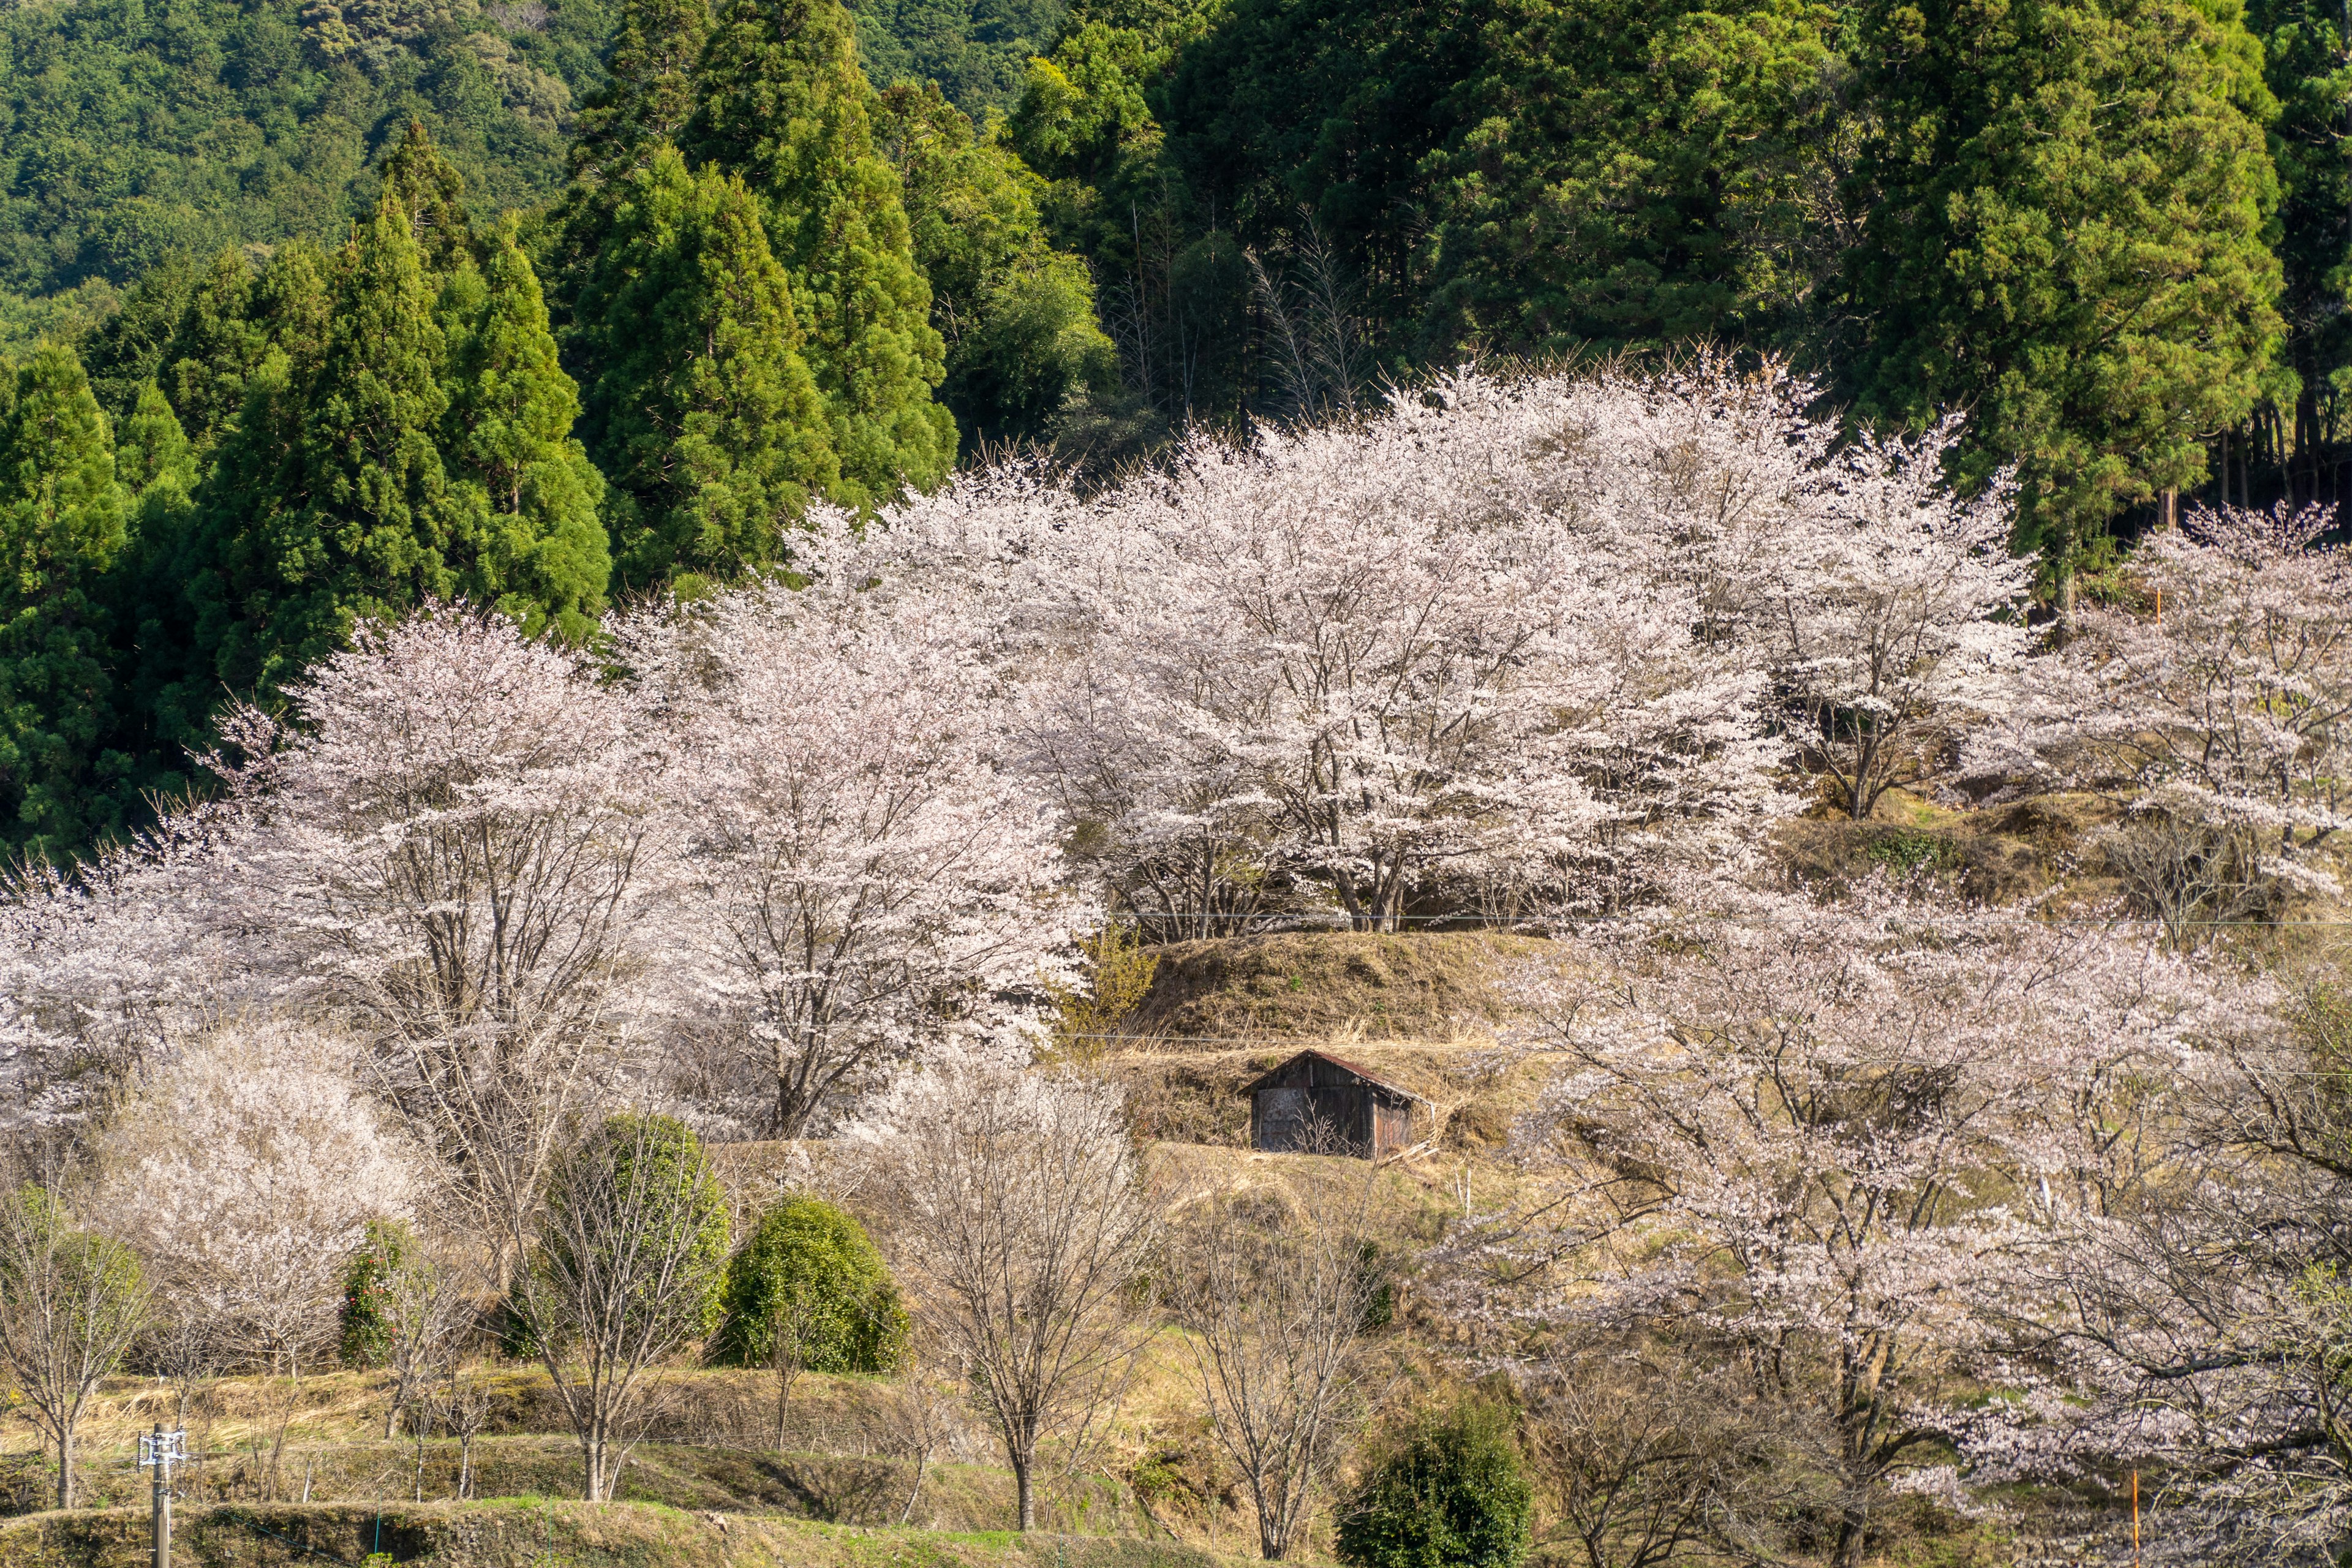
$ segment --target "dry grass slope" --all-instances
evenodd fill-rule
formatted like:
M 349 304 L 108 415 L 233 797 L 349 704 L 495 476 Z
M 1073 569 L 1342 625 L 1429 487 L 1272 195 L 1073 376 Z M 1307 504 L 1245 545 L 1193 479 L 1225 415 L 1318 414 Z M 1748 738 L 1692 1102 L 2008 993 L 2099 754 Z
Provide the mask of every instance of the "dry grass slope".
M 1182 942 L 1162 948 L 1151 987 L 1128 1026 L 1135 1036 L 1236 1043 L 1340 1037 L 1360 1039 L 1448 1040 L 1465 1034 L 1489 1033 L 1508 1013 L 1499 983 L 1507 960 L 1541 951 L 1541 942 L 1498 934 L 1422 932 L 1391 935 L 1311 932 Z
M 180 1559 L 212 1568 L 277 1568 L 282 1564 L 358 1563 L 372 1553 L 420 1568 L 1218 1568 L 1223 1559 L 1180 1545 L 1116 1538 L 862 1530 L 764 1516 L 693 1513 L 657 1505 L 615 1508 L 523 1498 L 467 1504 L 223 1506 L 183 1513 L 175 1531 Z M 140 1509 L 37 1514 L 0 1522 L 0 1568 L 145 1568 L 148 1516 Z

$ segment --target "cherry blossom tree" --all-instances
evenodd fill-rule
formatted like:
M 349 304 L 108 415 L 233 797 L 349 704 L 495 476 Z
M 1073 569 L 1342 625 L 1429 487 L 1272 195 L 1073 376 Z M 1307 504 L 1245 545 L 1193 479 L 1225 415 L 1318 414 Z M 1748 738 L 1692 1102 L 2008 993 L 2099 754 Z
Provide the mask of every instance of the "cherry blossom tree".
M 1867 817 L 1885 791 L 1949 769 L 1966 728 L 2005 711 L 2028 638 L 2021 615 L 2032 567 L 2008 551 L 2013 496 L 2006 475 L 1972 500 L 1955 499 L 1943 475 L 1943 460 L 1958 441 L 1960 424 L 1952 418 L 1909 440 L 1859 436 L 1825 468 L 1826 488 L 1808 525 L 1780 531 L 1759 608 L 1777 692 L 1803 719 L 1808 749 L 1837 789 L 1838 802 L 1856 821 Z
M 79 1134 L 100 1117 L 114 1089 L 175 1047 L 248 1008 L 267 1007 L 279 992 L 275 973 L 255 963 L 252 945 L 233 923 L 221 921 L 221 891 L 234 884 L 236 808 L 230 804 L 204 804 L 168 816 L 154 827 L 67 869 L 46 864 L 25 867 L 0 889 L 0 1117 Z
M 2064 648 L 2031 665 L 2012 721 L 1983 734 L 1969 749 L 1970 771 L 2025 788 L 2093 790 L 2125 808 L 2126 822 L 2108 840 L 2109 856 L 2144 902 L 2184 942 L 2211 921 L 2275 917 L 2291 895 L 2333 895 L 2341 882 L 2322 851 L 2352 816 L 2352 550 L 2319 542 L 2335 515 L 2315 508 L 2297 512 L 2200 511 L 2150 540 L 2132 559 L 2146 601 L 2137 608 L 2085 608 Z
M 443 605 L 393 626 L 368 626 L 291 689 L 289 722 L 242 706 L 222 721 L 231 752 L 215 761 L 238 806 L 226 877 L 210 892 L 247 951 L 277 971 L 292 1003 L 343 1019 L 370 1047 L 378 1081 L 480 1217 L 484 1233 L 520 1245 L 562 1119 L 614 1073 L 651 931 L 648 833 L 657 816 L 656 752 L 629 700 L 567 650 L 527 640 L 504 619 Z
M 2352 1510 L 2352 1129 L 2342 1090 L 2352 1064 L 2352 1005 L 2334 972 L 2247 976 L 2216 963 L 2200 970 L 2206 999 L 2189 1049 L 2142 1085 L 2139 1112 L 2113 1119 L 2108 1138 L 2042 1201 L 2046 1242 L 2004 1269 L 2011 1380 L 2028 1394 L 1955 1425 L 1968 1479 L 1981 1485 L 2076 1479 L 2144 1466 L 2163 1475 L 2167 1557 L 2201 1563 L 2320 1565 L 2334 1561 Z
M 1611 868 L 1611 839 L 1664 818 L 1740 811 L 1762 794 L 1752 664 L 1696 657 L 1691 603 L 1624 596 L 1609 531 L 1580 525 L 1572 469 L 1545 456 L 1576 410 L 1561 384 L 1457 381 L 1429 401 L 1399 398 L 1381 420 L 1265 437 L 1245 450 L 1198 440 L 1171 479 L 1131 486 L 1111 512 L 1136 589 L 1092 660 L 1124 688 L 1092 710 L 1118 718 L 1106 737 L 1116 753 L 1156 755 L 1186 763 L 1155 790 L 1150 774 L 1123 770 L 1141 789 L 1116 821 L 1129 840 L 1201 858 L 1206 883 L 1219 819 L 1266 822 L 1259 855 L 1270 868 L 1325 889 L 1358 929 L 1393 929 L 1417 884 L 1480 875 L 1499 859 L 1572 871 Z
M 359 1047 L 324 1030 L 282 1021 L 229 1025 L 179 1052 L 151 1073 L 110 1122 L 103 1137 L 98 1205 L 110 1229 L 151 1260 L 172 1309 L 206 1319 L 257 1363 L 292 1373 L 335 1338 L 342 1266 L 371 1219 L 405 1215 L 420 1184 L 415 1152 L 362 1088 Z
M 835 592 L 831 579 L 797 590 L 769 583 L 633 625 L 623 642 L 675 745 L 664 801 L 675 818 L 679 946 L 691 956 L 692 1007 L 740 1028 L 772 1086 L 769 1127 L 776 1136 L 800 1137 L 832 1099 L 950 1029 L 1003 1030 L 1024 1016 L 1009 998 L 1057 973 L 1079 910 L 1059 894 L 1058 817 L 1034 788 L 1002 768 L 1006 710 L 998 682 L 978 661 L 971 623 L 939 597 L 892 599 Z
M 2179 966 L 2134 944 L 2008 912 L 1914 900 L 1873 886 L 1842 907 L 1782 895 L 1580 938 L 1559 969 L 1528 983 L 1524 997 L 1543 1021 L 1538 1038 L 1566 1065 L 1517 1135 L 1526 1158 L 1558 1172 L 1557 1185 L 1528 1222 L 1499 1219 L 1476 1236 L 1472 1289 L 1526 1292 L 1523 1312 L 1540 1320 L 1676 1331 L 1728 1347 L 1765 1396 L 1818 1423 L 1839 1514 L 1832 1562 L 1859 1562 L 1873 1510 L 1887 1486 L 1952 1427 L 1945 1406 L 1960 1376 L 1990 1377 L 2011 1306 L 1990 1288 L 2005 1258 L 2036 1254 L 2051 1238 L 2032 1198 L 2069 1182 L 2130 1123 L 2128 1086 L 2173 1059 L 2196 990 Z

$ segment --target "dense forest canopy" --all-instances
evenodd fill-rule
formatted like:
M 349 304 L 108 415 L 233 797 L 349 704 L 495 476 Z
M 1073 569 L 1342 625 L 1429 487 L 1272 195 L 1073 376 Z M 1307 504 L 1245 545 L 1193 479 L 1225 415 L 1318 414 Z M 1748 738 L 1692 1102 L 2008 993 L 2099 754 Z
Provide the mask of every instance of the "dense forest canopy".
M 147 795 L 181 787 L 226 697 L 271 694 L 366 616 L 459 594 L 577 643 L 619 597 L 716 584 L 790 561 L 790 536 L 819 500 L 869 511 L 1009 443 L 1037 443 L 1098 476 L 1163 452 L 1184 432 L 1342 415 L 1464 361 L 1675 355 L 1701 343 L 1794 364 L 1852 430 L 1968 421 L 1948 471 L 1977 488 L 2015 472 L 2018 549 L 2037 553 L 2053 613 L 2110 589 L 2120 543 L 2189 502 L 2336 501 L 2343 486 L 2352 184 L 2336 134 L 2352 100 L 2344 25 L 2294 0 L 2068 0 L 1625 6 L 1610 0 L 1082 0 L 1076 6 L 774 0 L 89 1 L 0 15 L 0 330 L 18 408 L 65 406 L 75 437 L 26 445 L 5 479 L 11 556 L 0 810 L 12 847 L 62 854 L 145 816 Z
M 553 8 L 536 0 L 358 0 L 354 3 L 100 0 L 94 4 L 26 5 L 0 14 L 0 288 L 9 291 L 8 325 L 19 335 L 58 315 L 36 302 L 63 293 L 89 310 L 179 251 L 208 258 L 226 247 L 268 247 L 296 238 L 330 242 L 374 206 L 375 167 L 412 120 L 427 123 L 480 204 L 494 209 L 526 205 L 550 196 L 564 174 L 565 136 L 576 100 L 602 80 L 601 58 L 614 18 L 600 0 L 568 0 Z

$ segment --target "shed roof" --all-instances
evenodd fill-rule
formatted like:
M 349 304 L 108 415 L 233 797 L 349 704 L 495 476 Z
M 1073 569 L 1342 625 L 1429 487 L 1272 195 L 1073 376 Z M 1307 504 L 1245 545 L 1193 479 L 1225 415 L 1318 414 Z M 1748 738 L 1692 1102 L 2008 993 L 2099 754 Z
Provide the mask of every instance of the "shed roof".
M 1362 1080 L 1370 1087 L 1402 1099 L 1428 1103 L 1426 1097 L 1383 1079 L 1363 1067 L 1320 1050 L 1309 1049 L 1298 1052 L 1244 1087 L 1242 1092 L 1251 1093 L 1267 1085 L 1304 1059 L 1312 1058 L 1335 1066 Z

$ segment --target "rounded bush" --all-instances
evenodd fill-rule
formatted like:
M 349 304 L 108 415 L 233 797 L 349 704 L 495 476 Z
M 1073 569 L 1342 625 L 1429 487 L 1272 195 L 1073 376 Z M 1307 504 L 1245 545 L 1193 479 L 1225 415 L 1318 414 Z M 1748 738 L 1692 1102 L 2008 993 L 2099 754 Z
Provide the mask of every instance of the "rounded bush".
M 1465 1403 L 1450 1415 L 1409 1430 L 1373 1460 L 1341 1507 L 1336 1543 L 1339 1559 L 1357 1568 L 1517 1568 L 1530 1543 L 1531 1494 L 1506 1414 L 1484 1404 Z
M 758 1366 L 774 1363 L 781 1335 L 802 1369 L 827 1373 L 880 1373 L 896 1366 L 905 1351 L 908 1318 L 884 1261 L 860 1225 L 835 1206 L 809 1196 L 794 1194 L 770 1207 L 729 1266 L 721 1294 L 724 1319 L 709 1356 L 722 1364 Z

